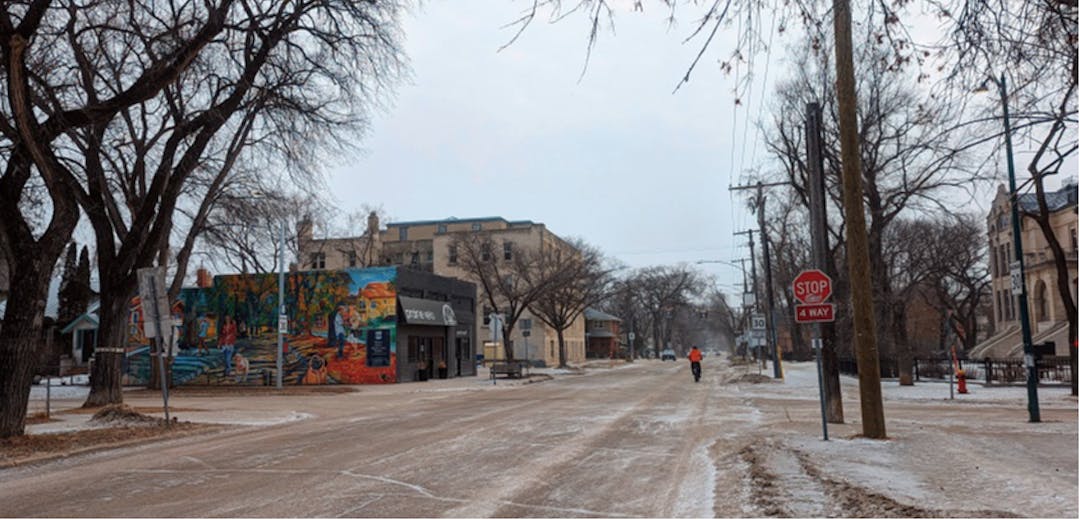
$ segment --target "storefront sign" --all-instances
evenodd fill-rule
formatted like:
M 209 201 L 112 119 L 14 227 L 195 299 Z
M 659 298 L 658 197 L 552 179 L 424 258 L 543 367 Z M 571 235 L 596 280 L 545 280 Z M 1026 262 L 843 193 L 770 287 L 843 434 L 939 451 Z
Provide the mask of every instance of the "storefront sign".
M 400 296 L 399 300 L 406 323 L 420 325 L 451 326 L 457 326 L 457 321 L 453 310 L 449 302 L 444 302 Z

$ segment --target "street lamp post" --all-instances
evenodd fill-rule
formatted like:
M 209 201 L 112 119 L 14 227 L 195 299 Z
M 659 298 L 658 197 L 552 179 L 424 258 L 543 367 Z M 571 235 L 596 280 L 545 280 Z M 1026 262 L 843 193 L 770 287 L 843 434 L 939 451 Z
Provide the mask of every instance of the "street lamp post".
M 284 317 L 285 324 L 287 325 L 287 319 L 286 308 L 284 300 L 285 244 L 285 221 L 283 218 L 280 223 L 279 248 L 279 319 L 277 339 L 276 360 L 276 388 L 280 390 L 283 386 L 283 333 L 282 322 Z
M 1027 370 L 1027 385 L 1029 422 L 1040 422 L 1040 417 L 1037 392 L 1038 374 L 1034 353 L 1029 316 L 1019 209 L 1019 196 L 1017 192 L 1014 167 L 1005 75 L 1001 74 L 1000 80 L 989 77 L 998 87 L 1002 105 L 1010 195 L 1013 247 L 1015 261 L 1010 270 L 1014 267 L 1019 278 L 1019 307 L 1025 366 Z

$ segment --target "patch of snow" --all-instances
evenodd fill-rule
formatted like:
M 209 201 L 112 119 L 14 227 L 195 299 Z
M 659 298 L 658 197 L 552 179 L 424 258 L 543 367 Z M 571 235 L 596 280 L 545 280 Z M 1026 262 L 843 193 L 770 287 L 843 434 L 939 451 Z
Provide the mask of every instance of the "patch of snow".
M 679 487 L 679 495 L 673 516 L 684 518 L 714 518 L 715 491 L 717 479 L 717 470 L 709 454 L 708 448 L 709 442 L 698 447 L 692 454 L 692 459 L 684 484 Z
M 45 401 L 48 393 L 48 398 L 54 400 L 73 399 L 85 399 L 89 393 L 89 386 L 60 385 L 55 377 L 49 389 L 43 384 L 31 386 L 29 401 Z
M 217 424 L 226 424 L 246 426 L 264 426 L 284 424 L 315 418 L 316 414 L 295 411 L 291 411 L 285 416 L 274 414 L 261 417 L 257 417 L 250 412 L 230 415 L 228 412 L 211 414 L 204 417 L 196 412 L 181 413 L 181 420 L 188 420 L 193 422 Z

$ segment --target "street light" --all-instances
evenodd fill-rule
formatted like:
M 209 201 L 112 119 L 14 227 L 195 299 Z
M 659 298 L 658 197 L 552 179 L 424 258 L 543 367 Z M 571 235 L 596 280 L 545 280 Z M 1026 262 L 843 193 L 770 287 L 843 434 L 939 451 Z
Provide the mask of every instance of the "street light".
M 975 92 L 988 92 L 987 82 L 993 82 L 998 88 L 1002 105 L 1010 195 L 1013 246 L 1015 261 L 1009 268 L 1012 278 L 1019 277 L 1019 306 L 1025 366 L 1027 367 L 1027 383 L 1029 422 L 1040 422 L 1040 417 L 1037 391 L 1038 373 L 1035 361 L 1029 316 L 1023 251 L 1021 239 L 1021 228 L 1019 212 L 1019 199 L 1016 186 L 1009 116 L 1005 75 L 1003 73 L 998 80 L 991 75 Z

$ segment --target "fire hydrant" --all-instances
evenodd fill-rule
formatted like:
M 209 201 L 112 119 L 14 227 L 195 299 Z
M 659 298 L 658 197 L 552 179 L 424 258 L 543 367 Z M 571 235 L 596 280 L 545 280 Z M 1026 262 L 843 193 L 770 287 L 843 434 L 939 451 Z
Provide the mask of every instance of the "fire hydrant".
M 967 394 L 968 392 L 966 386 L 966 378 L 964 370 L 961 369 L 956 372 L 957 377 L 958 389 L 958 393 L 963 394 Z

